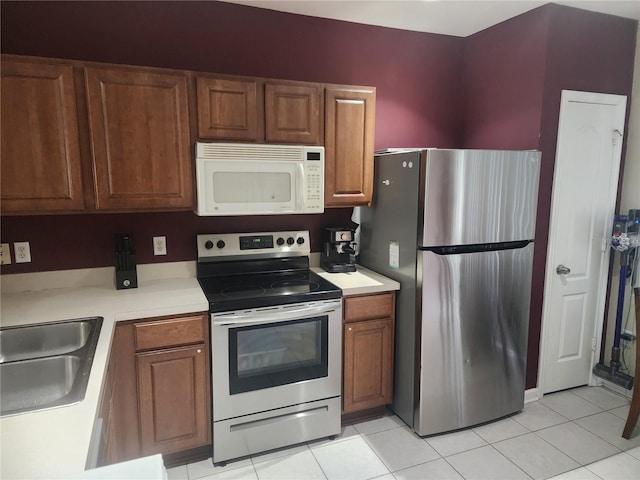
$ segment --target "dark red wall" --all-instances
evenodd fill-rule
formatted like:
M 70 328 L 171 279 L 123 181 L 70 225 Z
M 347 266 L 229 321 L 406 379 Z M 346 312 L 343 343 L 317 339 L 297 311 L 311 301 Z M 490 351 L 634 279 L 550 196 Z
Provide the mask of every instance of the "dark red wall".
M 542 7 L 466 38 L 463 72 L 464 92 L 463 116 L 464 120 L 463 142 L 464 148 L 505 149 L 538 149 L 539 131 L 545 76 L 545 67 L 549 9 Z
M 564 89 L 619 94 L 631 96 L 637 21 L 553 4 L 548 4 L 467 38 L 464 67 L 465 94 L 463 143 L 467 148 L 538 149 L 542 152 L 542 159 L 536 230 L 526 386 L 533 389 L 537 383 L 539 350 L 550 211 L 561 92 Z
M 179 212 L 145 213 L 6 217 L 2 218 L 2 242 L 29 241 L 33 260 L 31 264 L 3 265 L 3 273 L 24 272 L 23 266 L 37 265 L 37 271 L 45 271 L 114 265 L 114 246 L 113 233 L 125 232 L 133 234 L 138 264 L 192 260 L 196 258 L 196 234 L 286 230 L 310 230 L 311 251 L 320 251 L 323 228 L 331 226 L 350 225 L 351 209 L 327 209 L 323 215 L 281 215 L 246 217 L 199 217 L 190 212 Z M 167 256 L 153 256 L 152 236 L 167 236 Z
M 3 2 L 1 21 L 1 51 L 8 53 L 193 70 L 299 80 L 376 86 L 377 90 L 375 147 L 406 146 L 456 147 L 460 141 L 460 75 L 464 42 L 461 38 L 360 25 L 216 2 Z M 10 273 L 111 265 L 109 250 L 114 232 L 126 230 L 135 233 L 140 263 L 195 259 L 195 233 L 307 228 L 311 231 L 313 251 L 320 250 L 320 233 L 323 226 L 349 224 L 351 209 L 335 209 L 321 215 L 266 217 L 201 218 L 189 213 L 117 215 L 84 215 L 41 217 L 2 217 L 1 223 L 2 242 L 31 241 L 33 263 L 4 266 L 1 273 Z M 151 238 L 155 235 L 167 235 L 169 257 L 152 257 Z
M 377 86 L 376 149 L 391 146 L 421 146 L 456 147 L 460 139 L 460 74 L 463 44 L 462 38 L 384 28 L 290 14 L 213 1 L 199 2 L 10 2 L 2 1 L 1 47 L 2 53 L 10 53 L 172 68 L 309 81 Z
M 544 280 L 548 239 L 553 177 L 555 161 L 561 93 L 562 89 L 626 95 L 628 99 L 620 173 L 624 171 L 624 163 L 633 78 L 634 61 L 638 23 L 633 20 L 555 5 L 549 5 L 550 17 L 549 43 L 547 53 L 547 64 L 540 131 L 540 148 L 544 158 L 539 195 L 538 218 L 546 221 L 538 221 L 536 232 L 537 243 L 534 259 L 534 280 L 532 294 L 532 326 L 530 330 L 529 351 L 530 364 L 535 357 L 536 363 L 528 368 L 527 384 L 536 385 L 541 324 L 543 302 Z M 618 188 L 618 202 L 622 184 L 620 180 Z

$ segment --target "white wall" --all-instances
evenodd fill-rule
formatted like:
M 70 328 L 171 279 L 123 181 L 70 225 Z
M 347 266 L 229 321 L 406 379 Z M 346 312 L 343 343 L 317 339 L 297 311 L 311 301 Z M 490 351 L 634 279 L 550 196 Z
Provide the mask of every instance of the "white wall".
M 634 70 L 634 76 L 631 107 L 627 137 L 627 146 L 623 176 L 621 199 L 619 214 L 626 214 L 630 208 L 640 209 L 640 29 L 639 27 L 636 43 L 636 52 Z M 614 333 L 618 296 L 619 274 L 620 267 L 618 254 L 616 254 L 613 265 L 613 273 L 611 281 L 611 292 L 609 303 L 607 338 L 605 356 L 606 364 L 609 362 Z M 631 330 L 637 335 L 635 324 L 635 306 L 632 290 L 627 283 L 625 294 L 625 305 L 622 325 L 624 329 Z M 635 351 L 636 341 L 626 351 L 624 355 L 629 369 L 629 374 L 633 376 L 635 368 Z

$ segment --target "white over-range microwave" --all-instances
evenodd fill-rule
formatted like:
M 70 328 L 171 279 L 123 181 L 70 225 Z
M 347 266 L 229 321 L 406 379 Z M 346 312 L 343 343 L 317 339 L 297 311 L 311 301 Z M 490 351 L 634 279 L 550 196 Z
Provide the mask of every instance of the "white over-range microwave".
M 228 215 L 256 215 L 324 213 L 324 147 L 316 146 L 217 143 L 196 142 L 197 214 L 201 216 Z

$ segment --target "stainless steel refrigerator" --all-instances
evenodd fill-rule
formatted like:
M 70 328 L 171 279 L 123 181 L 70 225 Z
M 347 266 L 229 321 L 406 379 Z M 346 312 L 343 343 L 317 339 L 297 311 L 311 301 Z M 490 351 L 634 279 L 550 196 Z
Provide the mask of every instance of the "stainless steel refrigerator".
M 454 430 L 489 421 L 522 410 L 524 401 L 526 355 L 540 157 L 537 151 L 504 151 L 423 149 L 384 152 L 375 155 L 374 196 L 372 206 L 360 210 L 361 234 L 360 263 L 399 282 L 401 287 L 397 295 L 393 411 L 421 436 Z

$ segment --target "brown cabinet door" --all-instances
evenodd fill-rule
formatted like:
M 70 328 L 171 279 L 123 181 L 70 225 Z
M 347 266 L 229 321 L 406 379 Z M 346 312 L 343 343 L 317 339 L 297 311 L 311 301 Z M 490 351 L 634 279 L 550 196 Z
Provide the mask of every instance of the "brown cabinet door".
M 373 164 L 375 121 L 375 89 L 354 89 L 346 88 L 327 88 L 325 98 L 326 105 L 325 124 L 325 206 L 330 207 L 370 205 L 372 199 L 373 183 Z
M 242 140 L 250 142 L 256 142 L 262 137 L 261 132 L 258 109 L 261 99 L 259 81 L 224 78 L 204 77 L 197 77 L 197 97 L 198 131 L 199 138 L 225 140 Z
M 14 60 L 3 58 L 1 68 L 1 193 L 3 213 L 16 212 L 38 212 L 84 210 L 78 123 L 73 70 L 72 64 Z
M 392 402 L 393 364 L 393 334 L 394 322 L 392 318 L 364 321 L 348 323 L 344 325 L 343 394 L 343 414 L 386 405 Z
M 89 119 L 94 168 L 94 181 L 97 210 L 176 209 L 191 209 L 193 202 L 193 188 L 186 75 L 146 69 L 135 69 L 111 67 L 99 68 L 85 68 Z
M 206 373 L 207 353 L 206 346 L 202 345 L 136 354 L 138 378 L 138 396 L 140 420 L 141 445 L 142 455 L 176 452 L 209 444 L 210 434 L 207 387 L 209 380 Z
M 323 124 L 321 116 L 322 108 L 323 91 L 320 86 L 310 85 L 295 85 L 267 83 L 265 87 L 265 138 L 267 142 L 294 143 L 308 145 L 322 145 L 322 130 Z

